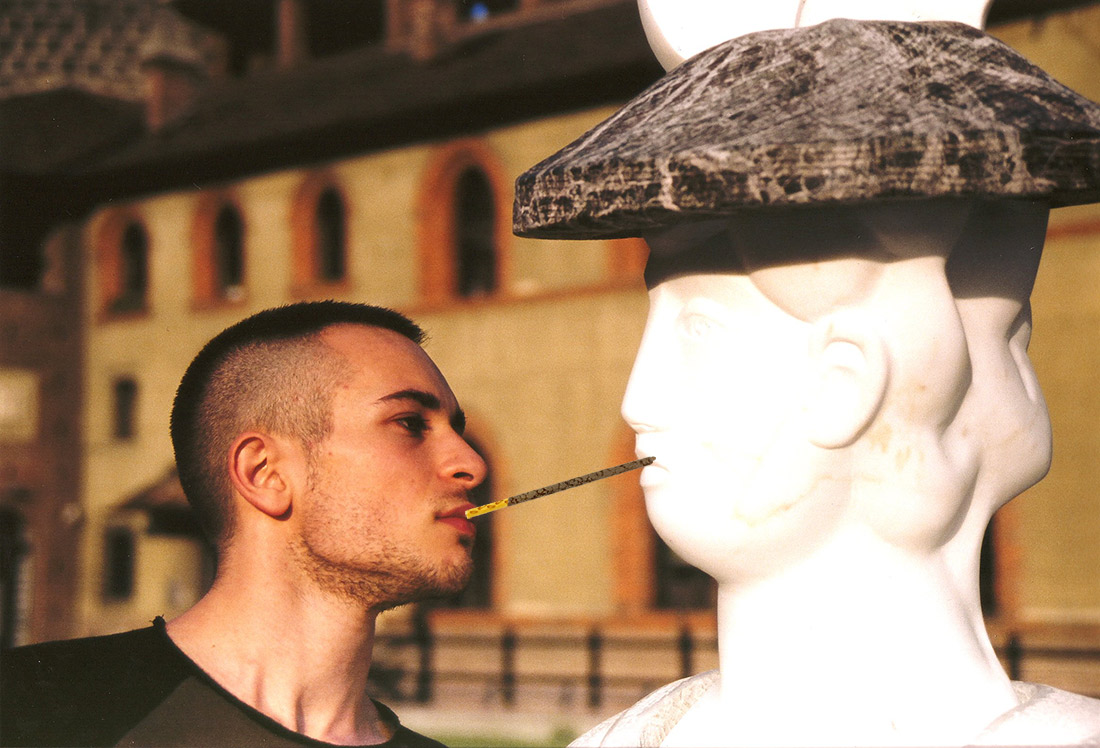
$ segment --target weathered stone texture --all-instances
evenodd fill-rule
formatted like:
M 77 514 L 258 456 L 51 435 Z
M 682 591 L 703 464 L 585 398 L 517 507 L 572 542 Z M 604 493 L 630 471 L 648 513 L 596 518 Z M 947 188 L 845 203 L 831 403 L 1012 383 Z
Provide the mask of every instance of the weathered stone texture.
M 514 230 L 522 236 L 586 238 L 635 235 L 656 227 L 760 206 L 830 204 L 886 199 L 967 196 L 1043 199 L 1055 206 L 1100 201 L 1100 106 L 1061 85 L 1004 44 L 976 29 L 958 23 L 914 23 L 837 19 L 814 27 L 759 32 L 733 39 L 686 61 L 577 141 L 525 172 L 516 182 Z

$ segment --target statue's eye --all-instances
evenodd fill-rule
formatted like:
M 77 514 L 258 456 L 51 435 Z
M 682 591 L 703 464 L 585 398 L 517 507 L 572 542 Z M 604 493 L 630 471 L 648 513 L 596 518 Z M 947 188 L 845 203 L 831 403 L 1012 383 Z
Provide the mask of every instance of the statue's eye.
M 712 317 L 702 314 L 689 312 L 682 315 L 680 322 L 681 331 L 684 336 L 693 340 L 702 340 L 712 336 L 722 330 L 722 325 Z

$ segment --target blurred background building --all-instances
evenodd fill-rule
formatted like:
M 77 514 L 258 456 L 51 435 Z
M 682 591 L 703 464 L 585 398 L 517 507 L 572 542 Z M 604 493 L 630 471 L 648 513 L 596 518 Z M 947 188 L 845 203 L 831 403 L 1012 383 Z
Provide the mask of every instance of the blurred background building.
M 392 306 L 419 320 L 432 336 L 427 346 L 470 415 L 470 439 L 492 468 L 479 501 L 505 496 L 630 459 L 634 443 L 617 410 L 645 319 L 644 244 L 638 240 L 576 242 L 523 240 L 510 234 L 512 183 L 520 173 L 599 122 L 660 75 L 630 0 L 0 0 L 0 645 L 125 630 L 180 612 L 201 595 L 213 572 L 174 474 L 166 417 L 181 372 L 205 340 L 248 313 L 294 300 L 336 298 Z M 478 569 L 472 587 L 459 599 L 385 615 L 374 676 L 380 695 L 437 707 L 568 711 L 587 721 L 620 708 L 654 686 L 715 665 L 712 582 L 671 555 L 648 526 L 635 476 L 627 475 L 479 519 Z M 983 594 L 991 629 L 1011 674 L 1100 696 L 1100 350 L 1100 208 L 1089 206 L 1054 211 L 1035 295 L 1032 355 L 1052 413 L 1056 455 L 1049 478 L 998 514 L 983 558 Z M 988 29 L 1067 85 L 1100 100 L 1100 3 L 1059 0 L 995 0 Z

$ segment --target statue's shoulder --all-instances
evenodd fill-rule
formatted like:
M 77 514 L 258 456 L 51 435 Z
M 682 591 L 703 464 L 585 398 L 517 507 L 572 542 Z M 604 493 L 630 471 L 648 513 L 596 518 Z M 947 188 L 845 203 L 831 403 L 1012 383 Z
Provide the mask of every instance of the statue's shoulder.
M 609 718 L 585 733 L 570 744 L 571 748 L 586 748 L 590 746 L 617 746 L 624 748 L 631 746 L 659 746 L 672 728 L 705 693 L 718 684 L 719 675 L 716 669 L 670 683 L 652 692 L 627 709 Z
M 1020 704 L 999 717 L 974 741 L 974 745 L 996 745 L 1003 746 L 1026 745 L 1091 745 L 1100 746 L 1100 700 L 1044 685 L 1014 681 L 1013 686 Z

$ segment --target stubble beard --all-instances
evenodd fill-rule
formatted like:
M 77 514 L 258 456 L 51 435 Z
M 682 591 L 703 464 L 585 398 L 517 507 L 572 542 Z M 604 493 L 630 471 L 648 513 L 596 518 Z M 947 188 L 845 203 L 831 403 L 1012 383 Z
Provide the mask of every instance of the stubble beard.
M 370 553 L 369 561 L 355 563 L 338 561 L 321 553 L 305 539 L 300 539 L 295 555 L 300 566 L 319 589 L 362 608 L 379 612 L 417 601 L 449 597 L 464 589 L 472 573 L 472 558 L 468 555 L 459 563 L 433 565 L 424 560 L 388 544 L 383 544 Z
M 351 558 L 326 551 L 324 540 L 338 530 L 324 521 L 295 539 L 292 555 L 298 567 L 318 589 L 362 608 L 379 612 L 417 601 L 445 598 L 461 592 L 467 584 L 472 573 L 473 563 L 470 544 L 465 544 L 465 552 L 459 561 L 433 561 L 417 553 L 418 549 L 401 546 L 387 538 L 364 538 L 364 547 Z M 318 489 L 315 483 L 314 491 L 318 500 L 332 506 L 331 498 Z M 384 526 L 385 522 L 381 517 L 374 526 Z

